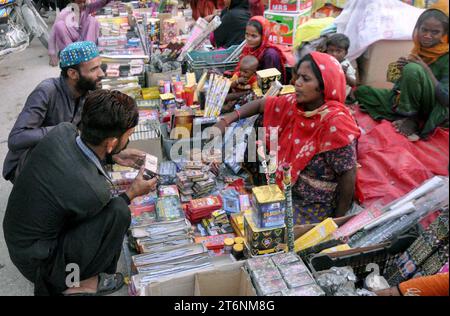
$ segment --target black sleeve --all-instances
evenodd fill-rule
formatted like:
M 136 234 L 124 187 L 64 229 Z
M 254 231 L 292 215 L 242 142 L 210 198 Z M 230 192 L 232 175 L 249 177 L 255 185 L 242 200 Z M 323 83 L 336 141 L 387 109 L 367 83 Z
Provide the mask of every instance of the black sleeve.
M 116 163 L 114 161 L 111 154 L 107 154 L 106 156 L 105 163 L 109 165 L 112 165 Z
M 118 196 L 120 197 L 128 204 L 126 205 L 130 205 L 131 202 L 129 198 L 126 193 L 123 193 Z

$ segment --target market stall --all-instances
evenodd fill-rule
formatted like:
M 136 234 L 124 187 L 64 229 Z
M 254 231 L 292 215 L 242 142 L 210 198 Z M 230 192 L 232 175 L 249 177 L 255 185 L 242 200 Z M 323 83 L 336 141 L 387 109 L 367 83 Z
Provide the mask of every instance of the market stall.
M 209 34 L 221 24 L 220 19 L 191 21 L 189 10 L 180 10 L 174 2 L 167 6 L 141 1 L 126 3 L 113 3 L 97 16 L 101 26 L 99 45 L 106 69 L 105 89 L 117 89 L 134 97 L 139 108 L 139 123 L 130 139 L 130 146 L 147 152 L 145 167 L 149 176 L 160 176 L 157 192 L 131 200 L 132 223 L 124 244 L 124 254 L 129 270 L 129 295 L 282 295 L 331 296 L 338 295 L 371 296 L 377 291 L 397 284 L 385 274 L 399 264 L 398 258 L 418 237 L 413 233 L 424 228 L 419 224 L 424 218 L 448 212 L 448 177 L 436 177 L 423 183 L 431 173 L 413 188 L 364 208 L 356 207 L 359 211 L 342 218 L 330 218 L 314 225 L 294 225 L 289 165 L 285 166 L 283 187 L 276 186 L 273 176 L 276 163 L 259 143 L 258 160 L 265 173 L 267 184 L 255 186 L 251 175 L 237 157 L 243 157 L 251 143 L 253 127 L 258 116 L 232 123 L 225 136 L 224 144 L 208 147 L 209 138 L 205 130 L 216 122 L 223 111 L 231 81 L 228 72 L 235 70 L 243 44 L 224 50 L 212 50 L 208 42 Z M 272 23 L 274 32 L 271 41 L 290 51 L 299 26 L 312 19 L 332 16 L 341 9 L 342 4 L 333 2 L 338 9 L 328 14 L 313 6 L 313 1 L 298 1 L 291 7 L 274 0 L 265 15 Z M 257 80 L 261 89 L 259 97 L 293 93 L 293 87 L 281 85 L 281 73 L 275 69 L 257 71 Z M 124 193 L 137 174 L 137 170 L 115 167 L 110 171 L 114 184 L 111 189 L 114 194 Z M 366 269 L 367 263 L 377 263 L 381 268 L 379 275 L 384 281 L 372 286 Z M 240 142 L 235 139 L 237 130 L 244 131 L 245 136 Z M 312 12 L 321 12 L 315 18 Z

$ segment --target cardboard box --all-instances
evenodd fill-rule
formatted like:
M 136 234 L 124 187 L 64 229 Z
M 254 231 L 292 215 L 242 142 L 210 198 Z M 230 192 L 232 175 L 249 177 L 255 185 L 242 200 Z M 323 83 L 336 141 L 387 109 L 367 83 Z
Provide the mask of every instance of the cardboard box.
M 212 258 L 214 266 L 201 271 L 187 272 L 184 274 L 179 274 L 175 277 L 171 276 L 157 281 L 158 282 L 152 282 L 145 287 L 140 295 L 147 296 L 194 296 L 196 292 L 196 275 L 214 271 L 214 272 L 225 275 L 231 271 L 240 271 L 246 261 L 232 261 L 232 255 L 227 256 L 225 255 Z
M 154 87 L 159 86 L 159 82 L 162 80 L 163 81 L 167 81 L 172 80 L 173 77 L 181 76 L 182 72 L 181 68 L 167 72 L 159 73 L 154 73 L 149 71 L 148 70 L 146 74 L 147 86 L 150 87 Z
M 296 33 L 299 26 L 308 21 L 311 17 L 311 9 L 310 9 L 300 13 L 282 13 L 270 11 L 266 11 L 264 14 L 265 18 L 270 21 L 271 29 L 269 40 L 274 44 L 289 45 L 293 45 Z
M 358 58 L 358 68 L 360 81 L 362 85 L 368 85 L 377 88 L 384 88 L 391 89 L 394 85 L 387 81 L 387 72 L 389 63 L 396 61 L 402 56 L 406 57 L 410 52 L 413 46 L 413 41 L 409 40 L 384 40 L 376 42 L 369 47 L 365 54 Z
M 197 273 L 195 276 L 195 287 L 194 296 L 256 296 L 256 292 L 254 288 L 249 275 L 246 271 L 244 267 L 240 266 L 241 261 L 232 265 L 228 271 L 221 271 L 215 270 L 207 272 Z
M 311 9 L 313 5 L 313 1 L 311 0 L 270 0 L 269 3 L 269 10 L 276 12 L 293 12 L 297 13 L 302 11 L 304 10 Z

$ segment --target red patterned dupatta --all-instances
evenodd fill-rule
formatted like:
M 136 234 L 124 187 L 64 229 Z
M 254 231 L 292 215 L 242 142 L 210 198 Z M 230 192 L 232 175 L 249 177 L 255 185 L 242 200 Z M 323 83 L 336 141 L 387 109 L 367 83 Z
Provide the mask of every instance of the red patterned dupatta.
M 264 55 L 266 49 L 271 48 L 275 49 L 280 57 L 283 68 L 282 77 L 284 81 L 286 78 L 286 71 L 285 66 L 286 62 L 286 58 L 280 48 L 270 43 L 269 40 L 271 29 L 270 23 L 267 19 L 262 16 L 255 16 L 250 19 L 250 21 L 257 21 L 262 26 L 261 45 L 256 49 L 251 48 L 247 45 L 245 45 L 241 54 L 240 60 L 242 60 L 246 56 L 250 55 L 256 57 L 260 63 L 263 59 Z M 235 73 L 237 73 L 240 69 L 240 61 L 239 63 L 236 68 Z
M 292 165 L 292 180 L 294 184 L 301 172 L 308 164 L 315 155 L 347 146 L 360 136 L 360 131 L 349 109 L 344 105 L 346 92 L 346 82 L 344 73 L 339 62 L 333 57 L 327 54 L 316 52 L 312 52 L 312 57 L 320 70 L 324 81 L 324 95 L 325 103 L 319 108 L 313 111 L 304 111 L 301 105 L 297 103 L 295 94 L 278 97 L 267 98 L 264 114 L 264 127 L 278 127 L 278 163 L 280 167 L 277 172 L 277 181 L 281 186 L 282 175 L 281 166 L 285 161 Z

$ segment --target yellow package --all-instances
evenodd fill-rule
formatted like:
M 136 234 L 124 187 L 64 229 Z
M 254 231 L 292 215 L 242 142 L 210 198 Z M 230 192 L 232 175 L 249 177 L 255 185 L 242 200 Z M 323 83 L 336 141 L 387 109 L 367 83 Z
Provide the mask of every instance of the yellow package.
M 152 100 L 159 99 L 160 97 L 160 93 L 158 87 L 150 87 L 148 88 L 142 88 L 142 95 L 144 100 Z
M 326 249 L 320 252 L 323 253 L 331 253 L 335 252 L 342 251 L 350 250 L 351 248 L 348 244 L 344 244 L 342 245 L 341 245 L 327 249 Z
M 332 218 L 328 218 L 322 222 L 302 236 L 297 239 L 294 244 L 295 252 L 301 251 L 302 250 L 313 246 L 323 241 L 338 228 L 337 224 L 334 222 Z
M 322 30 L 330 26 L 334 22 L 335 18 L 331 17 L 324 18 L 316 19 L 311 19 L 298 27 L 295 34 L 294 43 L 293 47 L 299 47 L 302 43 L 314 40 L 319 38 Z
M 292 85 L 285 85 L 282 90 L 281 90 L 279 94 L 280 96 L 283 95 L 294 93 L 295 93 L 295 87 Z

